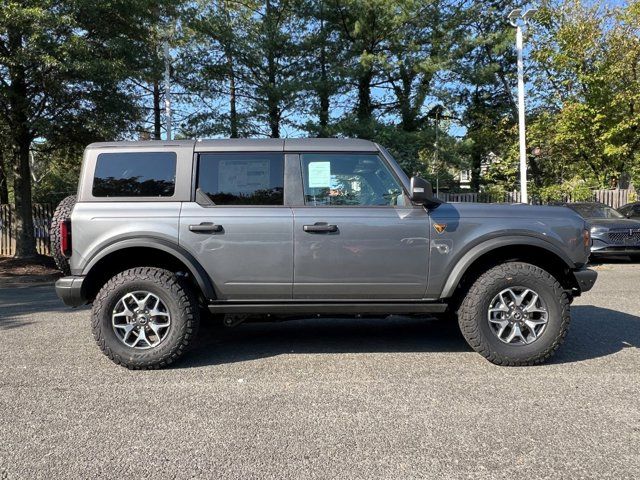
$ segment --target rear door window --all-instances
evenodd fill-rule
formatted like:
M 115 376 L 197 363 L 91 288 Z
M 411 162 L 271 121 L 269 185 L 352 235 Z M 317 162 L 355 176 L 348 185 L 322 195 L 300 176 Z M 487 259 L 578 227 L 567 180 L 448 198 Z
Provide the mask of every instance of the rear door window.
M 170 197 L 174 195 L 175 189 L 176 165 L 176 152 L 128 152 L 126 153 L 103 153 L 98 155 L 94 176 L 92 193 L 94 197 Z
M 217 205 L 284 205 L 284 155 L 279 153 L 207 153 L 199 155 L 197 185 Z

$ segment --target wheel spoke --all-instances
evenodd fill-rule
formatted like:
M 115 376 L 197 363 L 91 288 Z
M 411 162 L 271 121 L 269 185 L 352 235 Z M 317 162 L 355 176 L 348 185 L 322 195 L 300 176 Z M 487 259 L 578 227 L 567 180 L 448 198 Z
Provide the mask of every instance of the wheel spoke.
M 490 313 L 503 312 L 509 312 L 509 308 L 504 304 L 500 304 L 500 305 L 490 309 L 489 310 Z
M 529 289 L 524 289 L 522 293 L 520 295 L 516 295 L 514 292 L 515 298 L 516 306 L 522 306 L 522 304 L 528 294 L 533 292 Z
M 136 328 L 135 325 L 126 325 L 125 331 L 123 337 L 122 336 L 122 341 L 126 344 L 128 344 L 128 339 L 132 331 Z
M 527 320 L 524 322 L 528 329 L 531 333 L 532 339 L 531 341 L 537 339 L 538 335 L 535 328 L 542 324 L 541 323 L 537 323 L 533 321 L 529 320 Z
M 528 319 L 524 321 L 524 322 L 530 330 L 535 331 L 535 327 L 536 328 L 547 323 L 547 319 Z
M 527 313 L 541 313 L 546 314 L 547 312 L 547 310 L 543 308 L 539 308 L 534 306 L 529 306 L 522 310 Z
M 148 346 L 152 346 L 152 345 L 146 335 L 146 332 L 144 327 L 140 327 L 137 332 L 138 335 L 136 340 L 132 346 L 136 346 L 140 341 L 144 341 L 147 345 Z
M 505 341 L 508 343 L 510 343 L 515 339 L 517 338 L 521 340 L 526 343 L 526 342 L 522 334 L 519 324 L 516 323 L 512 325 L 512 327 L 511 332 Z
M 161 323 L 154 322 L 150 322 L 148 325 L 158 338 L 159 340 L 161 337 L 160 333 L 161 329 L 168 327 L 170 324 L 169 322 Z
M 113 315 L 111 316 L 115 317 L 124 316 L 128 317 L 133 316 L 133 313 L 125 302 L 123 297 L 118 303 L 114 309 Z M 117 309 L 119 305 L 122 305 L 123 309 L 121 312 L 116 312 Z
M 507 289 L 499 294 L 500 299 L 503 305 L 508 306 L 516 301 L 516 296 L 514 292 L 510 289 Z M 511 298 L 509 299 L 512 301 L 507 301 L 504 296 L 506 292 Z
M 495 320 L 491 322 L 499 326 L 499 328 L 496 333 L 499 338 L 501 338 L 506 329 L 509 325 L 509 321 L 507 320 Z
M 146 307 L 147 303 L 151 297 L 153 297 L 154 296 L 150 293 L 146 293 L 148 294 L 141 300 L 138 300 L 136 297 L 136 302 L 138 306 L 139 309 L 144 310 Z
M 531 298 L 525 303 L 527 304 L 523 306 L 523 310 L 526 311 L 528 310 L 526 309 L 536 305 L 538 301 L 539 297 L 538 294 L 530 290 L 527 290 L 527 293 L 531 293 Z

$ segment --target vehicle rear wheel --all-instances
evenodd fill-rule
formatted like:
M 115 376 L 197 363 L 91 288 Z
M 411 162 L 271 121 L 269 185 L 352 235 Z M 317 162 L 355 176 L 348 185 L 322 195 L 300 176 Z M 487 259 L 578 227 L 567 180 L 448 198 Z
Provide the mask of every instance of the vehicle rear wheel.
M 553 355 L 565 338 L 570 320 L 570 302 L 567 294 L 557 280 L 548 272 L 534 265 L 518 262 L 508 262 L 492 268 L 480 276 L 471 287 L 462 302 L 458 314 L 458 320 L 463 335 L 472 348 L 493 363 L 500 365 L 518 366 L 542 363 Z
M 120 273 L 108 281 L 99 292 L 93 304 L 92 315 L 92 327 L 94 338 L 104 354 L 116 363 L 131 369 L 153 369 L 167 366 L 179 358 L 187 348 L 196 333 L 199 322 L 199 316 L 197 300 L 187 284 L 175 274 L 166 270 L 150 267 L 138 267 Z
M 72 195 L 63 199 L 56 208 L 52 217 L 49 233 L 51 254 L 57 266 L 64 275 L 71 275 L 70 267 L 68 258 L 64 256 L 61 250 L 61 243 L 60 224 L 69 218 L 76 203 L 76 195 Z

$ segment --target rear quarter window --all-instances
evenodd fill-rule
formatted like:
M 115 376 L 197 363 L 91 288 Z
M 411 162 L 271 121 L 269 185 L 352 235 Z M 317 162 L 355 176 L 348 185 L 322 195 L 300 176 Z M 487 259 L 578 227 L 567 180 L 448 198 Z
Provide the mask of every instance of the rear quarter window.
M 177 156 L 175 152 L 128 152 L 126 153 L 102 153 L 98 155 L 94 175 L 92 193 L 94 197 L 172 197 L 175 191 L 176 163 Z

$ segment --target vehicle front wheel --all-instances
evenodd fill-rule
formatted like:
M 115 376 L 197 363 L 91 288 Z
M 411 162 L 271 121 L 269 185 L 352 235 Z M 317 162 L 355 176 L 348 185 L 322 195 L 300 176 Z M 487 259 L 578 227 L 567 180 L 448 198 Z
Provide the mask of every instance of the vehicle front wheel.
M 557 280 L 548 272 L 534 265 L 520 262 L 508 262 L 494 267 L 482 274 L 474 283 L 461 303 L 458 313 L 458 320 L 463 335 L 472 348 L 493 363 L 500 365 L 516 366 L 531 365 L 543 362 L 552 356 L 565 338 L 570 320 L 570 302 L 567 294 Z
M 150 267 L 138 267 L 121 272 L 109 280 L 100 291 L 93 303 L 92 316 L 92 328 L 94 337 L 102 352 L 114 362 L 130 369 L 153 369 L 167 366 L 179 358 L 185 351 L 197 330 L 199 319 L 197 300 L 188 286 L 175 274 L 167 270 Z

